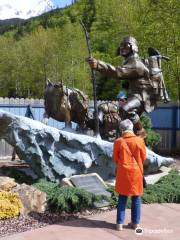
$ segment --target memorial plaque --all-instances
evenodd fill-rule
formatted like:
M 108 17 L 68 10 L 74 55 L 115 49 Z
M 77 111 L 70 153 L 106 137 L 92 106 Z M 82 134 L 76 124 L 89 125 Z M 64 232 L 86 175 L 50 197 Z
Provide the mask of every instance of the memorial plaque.
M 97 174 L 87 174 L 85 175 L 78 175 L 70 177 L 70 179 L 74 186 L 76 187 L 85 189 L 85 190 L 97 195 L 104 195 L 110 197 L 111 195 L 111 193 L 106 190 L 106 186 L 101 179 Z

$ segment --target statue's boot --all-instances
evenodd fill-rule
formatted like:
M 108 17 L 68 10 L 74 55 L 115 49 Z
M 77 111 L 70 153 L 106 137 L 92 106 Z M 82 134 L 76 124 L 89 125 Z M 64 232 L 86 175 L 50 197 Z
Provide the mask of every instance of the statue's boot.
M 137 136 L 139 136 L 144 139 L 147 137 L 147 133 L 142 124 L 140 120 L 138 122 L 134 123 L 134 131 Z

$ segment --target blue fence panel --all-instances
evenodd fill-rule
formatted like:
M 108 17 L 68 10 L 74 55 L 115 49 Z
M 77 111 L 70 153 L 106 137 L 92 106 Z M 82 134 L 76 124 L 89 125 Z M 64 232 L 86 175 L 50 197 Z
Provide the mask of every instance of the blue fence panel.
M 8 105 L 0 104 L 0 109 L 4 111 L 6 111 L 19 116 L 25 116 L 27 111 L 28 105 Z M 32 113 L 34 117 L 35 120 L 42 121 L 43 119 L 44 110 L 44 106 L 42 105 L 32 105 L 31 107 Z M 49 118 L 48 121 L 48 125 L 58 129 L 63 129 L 65 127 L 65 123 L 64 122 L 60 122 L 55 120 L 51 118 Z M 72 123 L 72 128 L 75 129 L 77 125 L 76 123 Z
M 177 124 L 176 128 L 179 129 L 180 129 L 180 106 L 177 110 L 177 117 L 176 115 L 177 119 L 176 120 Z
M 157 109 L 149 114 L 150 117 L 152 121 L 152 125 L 154 129 L 171 129 L 173 125 L 173 109 L 171 108 L 157 108 Z
M 17 108 L 19 107 L 14 108 L 16 109 L 14 110 L 18 112 L 19 110 L 19 115 L 21 116 L 25 116 L 26 110 L 27 110 L 27 106 L 20 106 L 22 107 Z
M 172 149 L 177 149 L 179 144 L 179 132 L 178 132 L 180 128 L 180 106 L 174 105 L 170 105 L 172 106 L 166 106 L 158 107 L 156 110 L 149 114 L 152 121 L 153 128 L 157 130 L 168 130 L 168 132 L 166 136 L 171 136 L 170 141 L 171 142 L 169 148 Z
M 36 106 L 32 106 L 32 109 L 31 107 L 33 115 L 35 120 L 42 121 L 44 112 L 44 107 L 40 105 L 34 105 Z
M 65 127 L 65 123 L 63 122 L 59 122 L 51 118 L 49 118 L 48 123 L 48 125 L 54 127 L 58 129 L 61 129 Z

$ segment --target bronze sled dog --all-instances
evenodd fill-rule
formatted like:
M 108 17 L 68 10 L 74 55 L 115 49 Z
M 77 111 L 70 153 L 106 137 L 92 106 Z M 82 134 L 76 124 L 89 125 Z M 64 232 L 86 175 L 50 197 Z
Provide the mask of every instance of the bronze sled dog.
M 46 84 L 45 93 L 44 92 L 45 106 L 45 110 L 48 117 L 51 117 L 56 120 L 59 121 L 65 122 L 66 127 L 67 126 L 71 126 L 71 121 L 75 122 L 76 124 L 77 122 L 80 127 L 80 128 L 84 129 L 85 125 L 85 119 L 87 115 L 88 105 L 88 98 L 84 93 L 77 89 L 73 88 L 68 88 L 61 82 L 52 83 L 49 79 Z

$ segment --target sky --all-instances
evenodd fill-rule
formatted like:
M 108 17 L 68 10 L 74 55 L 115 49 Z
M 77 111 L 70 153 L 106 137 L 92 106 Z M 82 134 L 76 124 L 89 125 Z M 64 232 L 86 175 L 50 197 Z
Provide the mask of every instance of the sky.
M 67 5 L 71 4 L 72 0 L 52 0 L 52 2 L 55 6 L 62 7 L 63 7 Z

